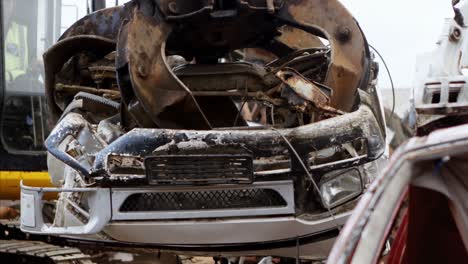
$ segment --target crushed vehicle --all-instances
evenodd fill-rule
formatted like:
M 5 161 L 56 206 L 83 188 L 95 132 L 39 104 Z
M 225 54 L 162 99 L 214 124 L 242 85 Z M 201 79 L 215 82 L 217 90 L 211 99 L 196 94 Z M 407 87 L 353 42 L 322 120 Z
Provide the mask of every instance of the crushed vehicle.
M 454 18 L 445 20 L 445 26 L 434 51 L 420 57 L 417 65 L 415 85 L 413 89 L 414 102 L 412 111 L 418 137 L 414 137 L 398 148 L 383 171 L 375 180 L 362 197 L 338 238 L 326 263 L 438 263 L 464 263 L 468 261 L 468 178 L 466 172 L 468 164 L 467 153 L 468 141 L 466 77 L 466 40 L 467 28 L 465 23 L 468 16 L 468 0 L 453 1 Z
M 72 25 L 44 55 L 46 92 L 51 122 L 57 123 L 45 142 L 48 152 L 48 167 L 55 188 L 39 188 L 22 185 L 21 231 L 37 234 L 65 235 L 103 244 L 133 247 L 149 247 L 211 255 L 270 255 L 325 259 L 335 238 L 360 196 L 374 178 L 385 152 L 385 123 L 375 85 L 378 72 L 364 35 L 355 20 L 339 2 L 306 0 L 202 0 L 198 1 L 134 0 L 122 6 L 101 10 L 85 17 Z M 41 195 L 49 192 L 59 192 L 54 221 L 46 222 L 41 213 Z
M 428 136 L 412 138 L 398 149 L 392 157 L 384 171 L 375 180 L 363 196 L 337 239 L 326 263 L 387 263 L 391 264 L 404 263 L 465 263 L 468 259 L 468 208 L 467 204 L 468 190 L 468 177 L 466 177 L 468 140 L 468 124 L 433 131 Z

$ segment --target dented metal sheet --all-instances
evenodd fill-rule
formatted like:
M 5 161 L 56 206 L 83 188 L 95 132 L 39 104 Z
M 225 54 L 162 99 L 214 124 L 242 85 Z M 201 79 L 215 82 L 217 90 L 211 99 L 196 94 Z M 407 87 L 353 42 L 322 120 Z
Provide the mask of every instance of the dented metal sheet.
M 193 97 L 190 90 L 179 80 L 169 68 L 166 59 L 165 42 L 171 31 L 170 26 L 146 15 L 136 9 L 133 18 L 128 27 L 127 48 L 129 64 L 129 68 L 134 91 L 137 97 L 142 104 L 144 109 L 149 112 L 156 125 L 160 127 L 177 128 L 210 129 L 211 126 Z M 166 109 L 170 106 L 173 106 L 170 110 Z
M 317 36 L 324 37 L 329 40 L 332 51 L 331 62 L 326 80 L 324 84 L 329 87 L 332 87 L 334 92 L 331 102 L 332 107 L 345 111 L 350 111 L 353 103 L 351 99 L 355 94 L 357 88 L 365 89 L 369 76 L 365 75 L 370 62 L 368 56 L 369 53 L 366 41 L 357 23 L 342 4 L 337 1 L 328 1 L 300 0 L 298 1 L 286 1 L 284 7 L 278 12 L 278 17 L 293 25 L 297 24 L 301 25 L 302 29 L 309 32 L 314 32 Z
M 50 116 L 56 121 L 66 107 L 66 104 L 69 103 L 71 98 L 62 98 L 60 93 L 57 93 L 55 87 L 57 82 L 62 80 L 57 80 L 57 76 L 67 62 L 78 53 L 88 50 L 92 50 L 97 55 L 103 56 L 111 51 L 115 50 L 115 42 L 110 39 L 93 35 L 81 35 L 67 38 L 60 41 L 44 53 L 45 81 L 45 85 L 46 95 L 48 102 Z M 79 78 L 78 73 L 74 78 Z
M 253 88 L 253 83 L 271 98 L 279 81 L 273 74 L 289 66 L 305 77 L 304 81 L 317 81 L 332 89 L 329 100 L 318 94 L 312 99 L 312 94 L 307 94 L 307 89 L 299 93 L 318 104 L 318 108 L 329 112 L 335 108 L 350 112 L 357 101 L 356 88 L 367 88 L 369 75 L 369 55 L 364 38 L 357 24 L 345 8 L 338 1 L 260 1 L 246 0 L 234 5 L 227 1 L 224 6 L 211 1 L 197 2 L 138 0 L 120 7 L 101 10 L 85 17 L 77 22 L 61 37 L 61 41 L 70 41 L 75 38 L 104 38 L 117 43 L 116 68 L 117 75 L 113 78 L 110 71 L 98 78 L 107 78 L 111 81 L 97 80 L 96 86 L 117 81 L 123 100 L 122 116 L 134 120 L 124 120 L 125 124 L 136 123 L 141 126 L 153 127 L 207 129 L 223 124 L 222 117 L 206 112 L 214 110 L 209 106 L 217 104 L 220 112 L 225 112 L 233 120 L 236 115 L 232 102 L 219 98 L 209 89 L 221 92 L 221 96 L 231 97 L 229 93 L 238 95 Z M 56 117 L 64 108 L 64 102 L 69 102 L 74 93 L 59 93 L 59 99 L 54 91 L 55 75 L 61 71 L 68 72 L 79 69 L 71 69 L 72 61 L 89 62 L 89 66 L 91 76 L 96 76 L 96 69 L 104 65 L 95 64 L 103 55 L 86 46 L 75 47 L 67 45 L 67 55 L 55 63 L 55 68 L 46 72 L 48 92 Z M 182 79 L 190 73 L 211 65 L 221 67 L 226 62 L 236 62 L 236 55 L 246 63 L 260 66 L 254 71 L 260 74 L 255 77 L 249 72 L 224 72 L 225 79 L 236 85 L 215 87 L 211 85 L 203 86 L 203 79 L 219 81 L 208 76 L 199 78 L 194 85 L 192 77 Z M 179 63 L 189 66 L 189 72 L 179 70 L 180 78 L 173 66 L 167 63 L 167 55 L 176 55 L 182 58 Z M 254 107 L 250 102 L 241 112 L 260 108 L 262 112 L 268 111 L 268 102 L 260 100 L 265 106 Z M 203 99 L 195 98 L 192 90 L 204 90 Z M 329 39 L 331 49 L 327 50 L 318 37 Z M 57 53 L 50 53 L 45 66 L 58 57 Z M 244 93 L 244 100 L 259 100 L 255 95 Z M 82 85 L 83 80 L 75 79 L 64 85 Z M 264 115 L 256 119 L 276 124 L 274 115 L 269 122 Z M 270 65 L 268 61 L 276 58 L 279 62 Z M 324 52 L 310 52 L 315 49 Z M 309 118 L 315 122 L 321 119 Z M 51 49 L 61 49 L 59 45 Z

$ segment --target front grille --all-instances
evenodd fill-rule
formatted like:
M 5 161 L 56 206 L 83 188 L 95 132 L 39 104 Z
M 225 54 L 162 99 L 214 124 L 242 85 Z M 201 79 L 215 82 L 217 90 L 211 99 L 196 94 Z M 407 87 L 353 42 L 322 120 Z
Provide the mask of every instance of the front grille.
M 149 157 L 145 159 L 145 165 L 148 179 L 150 184 L 210 184 L 233 183 L 251 183 L 253 179 L 253 164 L 252 157 L 247 155 L 162 155 L 160 156 Z
M 199 210 L 228 209 L 245 209 L 252 208 L 285 207 L 287 203 L 281 195 L 276 191 L 272 189 L 234 189 L 232 190 L 216 190 L 196 191 L 174 192 L 143 193 L 133 194 L 127 198 L 120 208 L 121 212 L 157 211 L 176 211 Z

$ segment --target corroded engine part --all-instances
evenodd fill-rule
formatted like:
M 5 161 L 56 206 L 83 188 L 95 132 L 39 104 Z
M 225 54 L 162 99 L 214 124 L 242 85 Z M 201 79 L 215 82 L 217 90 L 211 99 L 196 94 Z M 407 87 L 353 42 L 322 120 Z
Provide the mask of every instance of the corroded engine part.
M 61 40 L 44 55 L 46 70 L 46 87 L 51 111 L 57 120 L 78 90 L 94 93 L 121 101 L 122 122 L 126 128 L 147 127 L 201 129 L 245 124 L 247 112 L 254 112 L 256 105 L 248 102 L 239 119 L 238 103 L 247 100 L 259 101 L 269 105 L 273 114 L 269 117 L 264 107 L 257 107 L 257 115 L 263 124 L 276 125 L 275 115 L 285 121 L 283 126 L 294 126 L 294 122 L 285 122 L 293 116 L 300 115 L 295 125 L 318 121 L 330 115 L 355 110 L 358 103 L 357 88 L 366 89 L 369 84 L 370 68 L 370 58 L 365 39 L 354 19 L 339 2 L 306 0 L 300 1 L 161 1 L 141 0 L 131 2 L 125 6 L 98 11 L 78 21 L 62 36 Z M 293 112 L 280 109 L 288 106 L 288 98 L 281 100 L 281 91 L 287 88 L 274 73 L 291 68 L 307 79 L 330 91 L 326 114 L 316 117 L 317 108 L 293 108 Z M 95 64 L 116 49 L 115 68 Z M 185 60 L 185 66 L 177 67 L 168 64 L 168 56 L 181 55 Z M 107 74 L 107 80 L 96 79 L 96 69 L 110 72 L 114 70 L 118 75 L 113 78 Z M 318 37 L 327 39 L 331 45 L 329 49 L 318 43 Z M 235 56 L 242 56 L 244 65 L 239 65 Z M 204 85 L 209 76 L 212 85 Z M 265 61 L 269 58 L 277 58 L 273 62 Z M 120 91 L 120 96 L 111 91 Z M 306 46 L 316 43 L 315 47 Z

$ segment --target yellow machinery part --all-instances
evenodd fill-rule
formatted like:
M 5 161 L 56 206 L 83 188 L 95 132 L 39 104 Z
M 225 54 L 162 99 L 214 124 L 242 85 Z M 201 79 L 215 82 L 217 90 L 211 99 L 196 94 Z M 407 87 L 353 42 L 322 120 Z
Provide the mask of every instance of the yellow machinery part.
M 24 185 L 35 187 L 53 187 L 50 180 L 49 174 L 46 172 L 35 172 L 13 171 L 0 171 L 0 200 L 19 200 L 21 191 L 20 187 L 20 183 L 22 179 Z M 51 200 L 56 199 L 57 195 L 56 193 L 47 193 L 43 196 L 45 200 Z

